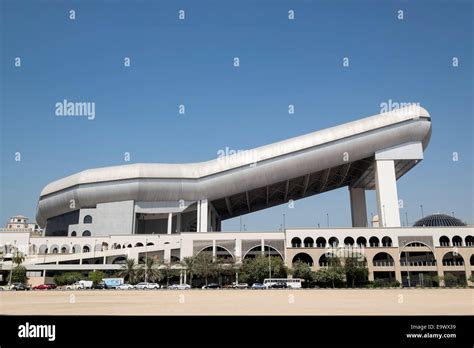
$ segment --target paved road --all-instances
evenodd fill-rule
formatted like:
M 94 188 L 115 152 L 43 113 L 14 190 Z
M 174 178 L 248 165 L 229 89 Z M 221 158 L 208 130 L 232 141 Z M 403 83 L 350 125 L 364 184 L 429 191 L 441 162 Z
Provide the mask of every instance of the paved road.
M 35 315 L 159 315 L 283 315 L 287 314 L 292 315 L 474 315 L 474 289 L 391 289 L 351 290 L 345 289 L 327 290 L 323 289 L 313 290 L 301 290 L 189 290 L 185 291 L 169 290 L 146 290 L 116 291 L 112 290 L 78 291 L 58 291 L 0 292 L 0 314 Z

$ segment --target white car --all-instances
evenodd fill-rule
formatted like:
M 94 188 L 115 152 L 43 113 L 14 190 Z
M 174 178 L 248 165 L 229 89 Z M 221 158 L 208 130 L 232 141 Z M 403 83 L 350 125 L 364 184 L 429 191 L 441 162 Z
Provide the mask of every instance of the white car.
M 169 286 L 169 289 L 174 290 L 184 290 L 191 289 L 191 286 L 187 284 L 174 284 Z
M 142 283 L 138 283 L 135 287 L 137 289 L 159 289 L 160 287 L 160 285 L 156 283 L 140 282 Z
M 116 286 L 115 289 L 120 290 L 130 290 L 134 289 L 134 286 L 130 284 L 123 284 Z

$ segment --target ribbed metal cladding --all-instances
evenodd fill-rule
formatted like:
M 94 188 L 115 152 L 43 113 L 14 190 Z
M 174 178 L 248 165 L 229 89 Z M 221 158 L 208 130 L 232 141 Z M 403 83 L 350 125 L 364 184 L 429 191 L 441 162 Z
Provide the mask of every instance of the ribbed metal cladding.
M 433 214 L 422 218 L 414 223 L 413 227 L 438 227 L 459 226 L 466 226 L 466 224 L 459 219 L 449 215 L 445 214 Z

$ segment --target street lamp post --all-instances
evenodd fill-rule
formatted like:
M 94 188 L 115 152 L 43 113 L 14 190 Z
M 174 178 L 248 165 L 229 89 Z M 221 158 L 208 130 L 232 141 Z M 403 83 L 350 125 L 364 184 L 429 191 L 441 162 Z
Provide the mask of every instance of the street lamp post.
M 327 219 L 327 226 L 329 229 L 329 215 L 330 214 L 326 213 Z
M 44 253 L 44 259 L 43 263 L 45 263 L 46 254 L 48 249 L 48 240 L 46 240 L 46 247 Z
M 270 251 L 270 247 L 268 247 L 269 253 L 268 252 L 269 258 L 269 280 L 271 284 L 271 258 Z
M 405 251 L 405 259 L 407 271 L 407 277 L 408 287 L 411 287 L 410 276 L 408 261 L 408 258 L 407 251 Z M 406 247 L 406 242 L 405 240 L 401 242 L 405 245 L 403 246 Z
M 148 245 L 147 240 L 146 238 L 145 243 L 145 282 L 147 282 L 147 270 L 148 272 L 147 267 L 147 243 Z
M 285 214 L 283 214 L 283 231 L 285 231 L 286 227 L 286 223 Z
M 406 211 L 405 213 L 406 220 L 406 224 L 407 228 L 409 224 L 408 219 L 408 215 Z
M 424 216 L 423 205 L 420 205 L 421 213 L 422 219 Z

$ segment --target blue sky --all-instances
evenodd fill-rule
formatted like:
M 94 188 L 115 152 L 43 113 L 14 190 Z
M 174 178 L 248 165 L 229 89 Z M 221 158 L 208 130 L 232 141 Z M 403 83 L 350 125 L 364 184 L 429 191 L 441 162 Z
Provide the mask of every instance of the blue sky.
M 215 158 L 220 149 L 248 149 L 378 113 L 382 102 L 420 102 L 432 115 L 433 134 L 423 162 L 398 182 L 399 198 L 404 199 L 403 221 L 407 212 L 410 223 L 421 217 L 420 203 L 426 213 L 451 212 L 469 223 L 474 223 L 473 189 L 473 4 L 468 1 L 225 1 L 0 1 L 1 19 L 0 85 L 1 145 L 1 191 L 0 224 L 6 222 L 9 216 L 21 213 L 33 219 L 40 190 L 49 182 L 87 168 L 124 164 L 124 152 L 130 152 L 132 162 L 195 162 Z M 351 226 L 348 190 L 344 188 L 297 202 L 292 210 L 285 205 L 241 217 L 247 230 L 274 230 L 279 228 L 285 213 L 287 227 L 325 226 L 328 213 L 331 226 Z M 55 104 L 63 100 L 96 102 L 96 119 L 55 117 Z M 226 230 L 240 230 L 239 218 L 224 222 Z M 375 214 L 374 192 L 367 192 L 368 212 Z M 177 18 L 181 8 L 187 13 L 184 22 Z M 178 115 L 179 104 L 185 104 L 186 115 Z M 295 115 L 288 115 L 288 104 L 295 104 Z M 124 57 L 131 57 L 131 67 L 123 67 Z M 14 67 L 14 57 L 21 57 L 21 68 Z M 233 57 L 240 57 L 240 68 L 233 67 Z M 342 67 L 342 57 L 349 57 L 349 68 Z M 459 67 L 452 67 L 452 57 L 459 57 Z M 295 10 L 295 20 L 288 20 L 289 9 Z M 70 9 L 76 10 L 76 20 L 68 18 Z M 397 10 L 404 10 L 404 20 L 397 19 Z M 452 161 L 452 152 L 459 152 L 459 161 Z M 21 152 L 21 161 L 15 161 L 15 152 Z

